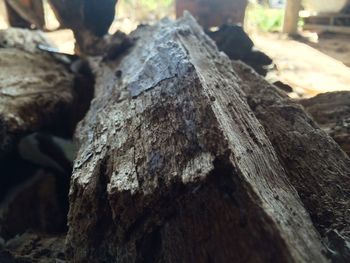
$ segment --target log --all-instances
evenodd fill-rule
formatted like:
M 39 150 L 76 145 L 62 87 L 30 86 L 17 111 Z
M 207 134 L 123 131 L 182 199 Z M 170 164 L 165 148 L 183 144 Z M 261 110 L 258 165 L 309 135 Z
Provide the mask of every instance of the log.
M 73 262 L 326 262 L 318 234 L 311 223 L 309 216 L 278 160 L 274 150 L 262 127 L 245 101 L 239 80 L 232 69 L 231 62 L 204 33 L 192 17 L 188 15 L 175 22 L 164 20 L 152 27 L 142 26 L 132 36 L 137 40 L 133 48 L 122 58 L 112 61 L 95 58 L 90 60 L 96 77 L 95 98 L 87 115 L 80 124 L 76 133 L 80 146 L 72 177 L 70 195 L 69 230 L 67 238 L 67 251 L 69 260 Z
M 93 93 L 92 82 L 85 74 L 78 72 L 74 74 L 70 69 L 70 65 L 65 62 L 68 57 L 40 50 L 38 46 L 44 46 L 52 48 L 40 32 L 12 28 L 0 32 L 0 171 L 0 202 L 11 188 L 28 179 L 35 171 L 32 165 L 23 161 L 27 156 L 20 156 L 23 152 L 23 147 L 19 147 L 23 137 L 31 133 L 39 131 L 50 134 L 54 134 L 65 137 L 71 137 L 77 123 L 83 116 L 87 110 Z M 27 144 L 28 155 L 34 159 L 39 158 Z M 55 153 L 55 149 L 50 147 L 45 151 Z M 43 143 L 36 147 L 43 151 Z M 63 177 L 58 182 L 69 179 Z M 32 146 L 39 145 L 33 142 Z
M 38 130 L 43 127 L 48 126 L 60 117 L 66 116 L 59 116 L 65 111 L 67 112 L 74 99 L 74 75 L 69 72 L 66 67 L 49 54 L 41 52 L 37 49 L 37 44 L 49 45 L 40 35 L 23 30 L 16 30 L 10 29 L 11 32 L 7 31 L 2 32 L 4 36 L 0 36 L 5 48 L 0 48 L 0 65 L 1 69 L 0 74 L 0 113 L 2 122 L 6 125 L 8 133 L 21 134 Z
M 321 94 L 309 99 L 305 99 L 300 101 L 300 102 L 306 110 L 320 126 L 323 130 L 327 132 L 342 148 L 350 157 L 350 104 L 349 106 L 350 98 L 350 92 L 346 91 L 342 91 L 340 92 L 333 92 Z
M 301 105 L 293 101 L 284 93 L 257 75 L 252 69 L 240 62 L 233 62 L 234 70 L 241 80 L 241 87 L 247 96 L 247 100 L 251 108 L 260 122 L 264 127 L 284 168 L 289 179 L 296 189 L 314 224 L 324 239 L 331 233 L 338 232 L 344 240 L 350 241 L 350 227 L 349 218 L 350 204 L 349 200 L 350 190 L 350 159 L 335 141 L 328 135 L 306 114 Z M 350 258 L 350 246 L 344 251 L 336 251 L 347 258 L 336 262 L 348 262 Z M 330 246 L 335 247 L 339 240 L 333 239 Z
M 2 148 L 6 148 L 6 139 L 11 135 L 17 136 L 40 130 L 52 130 L 59 134 L 66 135 L 71 134 L 74 129 L 76 122 L 81 119 L 89 104 L 89 100 L 92 95 L 91 88 L 91 84 L 80 86 L 81 82 L 71 71 L 68 64 L 63 63 L 67 58 L 57 55 L 53 55 L 48 52 L 40 50 L 38 46 L 52 47 L 52 45 L 45 39 L 41 33 L 22 29 L 11 29 L 0 31 L 0 128 L 0 157 Z
M 29 229 L 38 233 L 48 233 L 52 234 L 65 233 L 66 215 L 60 200 L 57 187 L 57 180 L 54 175 L 48 172 L 42 170 L 37 172 L 34 176 L 29 179 L 15 188 L 0 205 L 0 235 L 3 239 L 7 240 L 25 232 Z

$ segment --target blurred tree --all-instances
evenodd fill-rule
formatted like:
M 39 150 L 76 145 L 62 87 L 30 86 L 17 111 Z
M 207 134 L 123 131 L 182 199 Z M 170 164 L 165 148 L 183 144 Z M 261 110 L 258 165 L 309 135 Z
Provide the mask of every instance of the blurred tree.
M 107 33 L 115 17 L 115 6 L 118 0 L 50 0 L 50 3 L 61 25 L 61 26 L 72 29 L 78 45 L 77 47 L 79 52 L 88 52 L 95 49 L 95 44 L 100 41 L 100 38 Z
M 182 15 L 184 10 L 188 10 L 196 17 L 200 24 L 206 28 L 220 26 L 224 24 L 242 24 L 244 20 L 245 12 L 248 2 L 248 0 L 218 0 L 214 1 L 210 0 L 176 0 L 176 12 L 178 17 Z
M 30 28 L 33 26 L 40 29 L 44 29 L 45 25 L 45 20 L 43 4 L 42 0 L 5 0 L 5 4 L 6 8 L 8 14 L 9 24 L 14 27 Z

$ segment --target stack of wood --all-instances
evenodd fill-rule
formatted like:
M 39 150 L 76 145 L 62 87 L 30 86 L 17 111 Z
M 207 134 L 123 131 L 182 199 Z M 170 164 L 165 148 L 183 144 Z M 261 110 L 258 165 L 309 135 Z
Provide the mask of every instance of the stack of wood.
M 299 103 L 291 100 L 286 94 L 267 82 L 244 63 L 231 61 L 204 32 L 191 15 L 187 14 L 176 21 L 164 20 L 153 26 L 141 26 L 129 36 L 135 45 L 115 57 L 97 56 L 87 58 L 95 79 L 94 98 L 86 115 L 74 132 L 79 146 L 70 186 L 66 261 L 71 262 L 329 262 L 348 262 L 350 258 L 350 201 L 350 158 L 333 139 L 315 123 Z M 61 100 L 64 93 L 60 92 L 51 98 Z M 56 76 L 53 80 L 47 78 L 45 84 L 61 79 Z M 2 86 L 1 97 L 6 90 Z

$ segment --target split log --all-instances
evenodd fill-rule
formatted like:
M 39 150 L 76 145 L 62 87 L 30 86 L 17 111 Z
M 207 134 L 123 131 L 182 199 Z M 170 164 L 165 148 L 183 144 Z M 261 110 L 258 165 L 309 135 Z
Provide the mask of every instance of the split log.
M 327 237 L 329 233 L 338 232 L 343 239 L 350 243 L 350 159 L 333 139 L 329 136 L 307 115 L 299 104 L 293 101 L 284 93 L 257 75 L 252 69 L 240 62 L 233 62 L 234 70 L 241 80 L 241 87 L 247 96 L 248 102 L 258 119 L 265 129 L 290 180 L 297 191 L 303 203 L 309 213 L 314 224 L 323 237 Z M 336 262 L 348 262 L 350 258 L 350 245 L 343 256 L 348 259 Z M 331 248 L 344 241 L 332 240 Z
M 40 34 L 27 31 L 10 29 L 10 31 L 3 31 L 4 37 L 0 36 L 4 48 L 0 48 L 0 77 L 1 81 L 0 86 L 0 112 L 2 122 L 6 125 L 8 133 L 24 133 L 38 130 L 42 127 L 48 126 L 57 120 L 62 114 L 67 111 L 74 99 L 73 89 L 74 79 L 74 75 L 70 73 L 65 66 L 49 54 L 41 52 L 36 48 L 38 44 L 50 46 Z
M 176 22 L 165 20 L 153 27 L 140 27 L 133 35 L 137 40 L 135 46 L 122 60 L 114 61 L 93 60 L 96 78 L 96 96 L 87 115 L 78 127 L 76 135 L 81 145 L 75 164 L 70 194 L 69 231 L 67 241 L 69 259 L 74 262 L 326 262 L 319 237 L 295 190 L 291 185 L 262 127 L 245 101 L 239 80 L 232 69 L 230 60 L 224 55 L 219 53 L 215 45 L 203 32 L 193 18 L 188 15 Z
M 301 100 L 300 102 L 306 110 L 320 126 L 323 130 L 327 132 L 342 148 L 350 157 L 350 92 L 346 91 L 342 91 L 340 92 L 334 92 L 321 94 L 309 99 Z
M 84 74 L 80 73 L 74 74 L 70 71 L 69 64 L 65 64 L 66 56 L 51 53 L 38 49 L 38 45 L 51 46 L 40 33 L 28 30 L 14 29 L 0 31 L 0 171 L 0 200 L 2 200 L 11 188 L 23 182 L 33 175 L 37 168 L 30 164 L 23 161 L 18 152 L 18 143 L 23 136 L 38 131 L 56 134 L 62 136 L 71 137 L 78 121 L 83 117 L 89 106 L 93 91 L 92 87 L 93 82 L 89 83 L 89 78 Z M 54 149 L 49 147 L 43 151 L 57 153 Z M 57 181 L 59 182 L 69 179 L 63 177 Z M 33 159 L 38 158 L 36 154 L 32 153 Z M 38 148 L 43 148 L 43 143 Z M 34 148 L 38 144 L 33 143 Z
M 7 146 L 8 138 L 14 135 L 21 135 L 42 129 L 50 129 L 65 135 L 72 133 L 76 122 L 80 119 L 89 106 L 89 97 L 93 95 L 87 84 L 84 91 L 78 89 L 77 80 L 74 75 L 69 69 L 69 65 L 65 65 L 62 61 L 53 55 L 38 49 L 38 45 L 43 45 L 47 47 L 51 47 L 41 33 L 27 30 L 17 29 L 9 29 L 0 32 L 0 128 L 0 157 Z

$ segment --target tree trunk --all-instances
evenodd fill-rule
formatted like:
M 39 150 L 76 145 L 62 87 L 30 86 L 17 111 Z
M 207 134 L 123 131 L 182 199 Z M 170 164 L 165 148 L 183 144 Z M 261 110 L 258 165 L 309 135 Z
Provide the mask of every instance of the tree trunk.
M 43 2 L 42 0 L 5 0 L 6 10 L 7 8 L 9 22 L 11 26 L 16 27 L 31 28 L 32 25 L 40 29 L 45 29 L 45 18 Z
M 123 58 L 113 61 L 91 60 L 97 80 L 95 98 L 89 112 L 78 128 L 76 135 L 81 145 L 75 164 L 70 196 L 69 229 L 67 240 L 69 259 L 74 262 L 326 262 L 318 235 L 294 188 L 289 181 L 264 130 L 245 101 L 242 86 L 226 56 L 220 54 L 213 43 L 191 17 L 187 16 L 175 22 L 164 20 L 153 27 L 140 27 L 132 36 L 137 40 L 132 50 Z
M 11 28 L 0 32 L 0 132 L 16 135 L 21 135 L 40 130 L 52 130 L 62 135 L 71 135 L 77 122 L 82 118 L 89 106 L 93 91 L 92 87 L 93 83 L 89 83 L 88 74 L 82 73 L 77 70 L 74 75 L 70 67 L 70 62 L 68 58 L 62 55 L 45 51 L 38 48 L 40 46 L 48 50 L 52 49 L 51 45 L 43 36 L 40 32 Z M 1 146 L 1 135 L 0 137 L 0 148 Z
M 58 60 L 49 54 L 38 49 L 36 45 L 42 45 L 49 46 L 49 43 L 45 40 L 41 34 L 19 29 L 10 29 L 0 32 L 0 68 L 0 158 L 8 145 L 8 141 L 10 136 L 24 135 L 40 129 L 47 129 L 55 127 L 62 132 L 62 128 L 67 126 L 62 124 L 67 122 L 67 115 L 73 112 L 72 110 L 76 95 L 74 88 L 74 75 Z
M 289 34 L 294 35 L 298 33 L 299 12 L 301 8 L 301 0 L 288 0 L 286 1 L 285 14 L 284 19 L 283 32 Z
M 241 86 L 247 96 L 248 102 L 260 122 L 264 127 L 285 170 L 289 179 L 292 183 L 309 213 L 314 224 L 322 236 L 328 238 L 330 234 L 335 232 L 339 233 L 339 238 L 350 241 L 350 204 L 349 200 L 350 192 L 350 160 L 337 143 L 321 129 L 317 125 L 303 110 L 299 104 L 293 101 L 283 92 L 269 84 L 244 64 L 234 61 L 233 66 L 234 70 L 241 79 Z M 339 253 L 343 254 L 336 247 L 340 240 L 329 240 L 329 246 Z M 350 262 L 350 247 L 344 249 L 348 252 L 342 252 L 348 259 L 338 262 Z
M 207 29 L 211 27 L 219 27 L 223 25 L 231 24 L 243 24 L 245 15 L 246 9 L 248 2 L 247 0 L 218 0 L 214 1 L 208 0 L 201 0 L 197 1 L 189 0 L 176 0 L 176 16 L 181 17 L 186 10 L 190 12 L 194 16 L 195 16 L 200 25 Z

